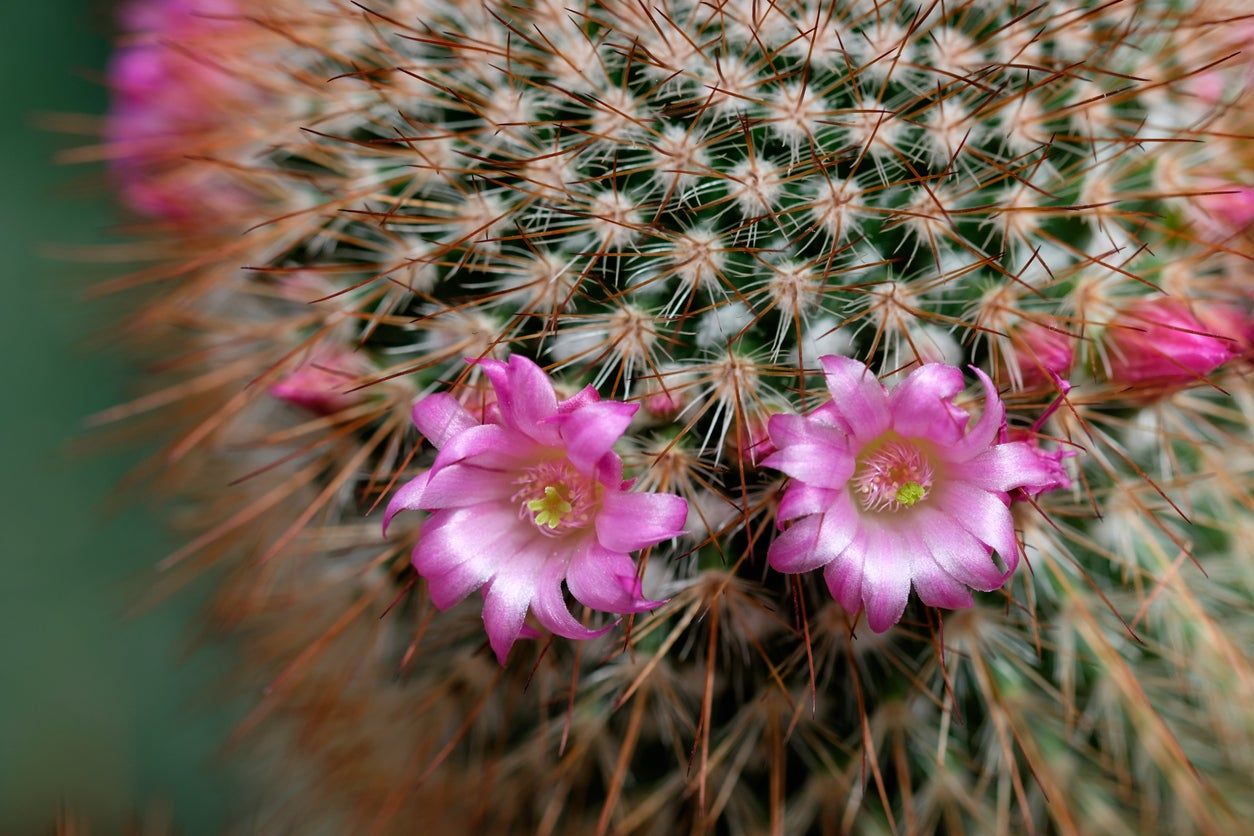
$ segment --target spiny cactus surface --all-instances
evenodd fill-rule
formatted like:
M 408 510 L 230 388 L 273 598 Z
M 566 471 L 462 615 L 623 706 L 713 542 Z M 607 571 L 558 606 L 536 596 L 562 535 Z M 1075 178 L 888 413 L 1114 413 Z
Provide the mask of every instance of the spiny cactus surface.
M 259 826 L 412 832 L 415 821 L 450 832 L 886 832 L 1235 833 L 1248 826 L 1254 735 L 1250 537 L 1251 155 L 1245 122 L 1251 29 L 1237 4 L 1143 0 L 821 0 L 531 2 L 152 0 L 135 4 L 112 77 L 117 91 L 106 151 L 153 261 L 114 285 L 144 298 L 127 332 L 160 356 L 150 392 L 114 413 L 167 434 L 155 474 L 185 504 L 189 543 L 162 564 L 172 577 L 228 566 L 212 615 L 246 650 L 241 680 L 261 695 L 244 728 L 265 780 Z

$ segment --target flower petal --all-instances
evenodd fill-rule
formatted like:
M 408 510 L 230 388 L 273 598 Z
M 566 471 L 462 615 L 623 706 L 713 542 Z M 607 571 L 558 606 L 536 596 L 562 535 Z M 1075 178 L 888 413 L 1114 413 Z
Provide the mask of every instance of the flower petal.
M 510 649 L 522 632 L 527 612 L 535 593 L 535 578 L 510 575 L 497 575 L 485 589 L 483 619 L 490 644 L 500 664 L 504 667 Z
M 1059 482 L 1060 467 L 1056 459 L 1041 452 L 1028 443 L 1023 441 L 997 444 L 969 461 L 955 465 L 951 472 L 954 477 L 970 483 L 984 490 L 1005 492 L 1021 487 L 1031 490 L 1044 490 L 1056 487 Z
M 866 536 L 860 529 L 846 548 L 824 569 L 824 578 L 832 596 L 849 614 L 855 614 L 861 611 L 862 607 L 861 593 L 865 552 Z
M 462 507 L 492 501 L 507 499 L 515 492 L 516 486 L 499 471 L 489 470 L 463 462 L 451 464 L 432 475 L 420 500 L 421 507 L 428 510 Z
M 884 632 L 899 621 L 908 602 L 911 584 L 910 557 L 902 551 L 902 540 L 897 533 L 868 526 L 865 556 L 862 567 L 862 601 L 865 607 L 868 625 L 876 633 Z
M 835 406 L 833 402 L 829 400 L 805 415 L 810 420 L 828 426 L 834 427 L 848 436 L 853 434 L 852 430 L 845 418 Z
M 809 571 L 829 563 L 834 556 L 820 551 L 818 543 L 822 522 L 822 515 L 814 514 L 798 521 L 777 536 L 769 546 L 767 558 L 769 565 L 777 571 L 793 574 Z
M 927 363 L 913 371 L 893 389 L 889 398 L 893 427 L 900 435 L 910 438 L 923 438 L 944 445 L 951 444 L 962 435 L 968 417 L 966 413 L 952 404 L 952 398 L 964 389 L 965 384 L 961 370 L 953 366 L 939 363 Z
M 464 563 L 472 563 L 481 567 L 485 579 L 492 576 L 502 563 L 500 556 L 517 552 L 526 539 L 542 536 L 526 523 L 520 520 L 512 508 L 495 503 L 483 504 L 433 513 L 421 528 L 419 541 L 414 551 L 414 567 L 424 578 L 440 574 Z
M 908 530 L 900 533 L 909 543 L 905 551 L 911 556 L 911 571 L 913 586 L 920 600 L 926 605 L 951 609 L 960 609 L 972 606 L 974 602 L 967 586 L 948 573 L 933 559 L 926 546 L 920 533 L 916 530 Z
M 585 474 L 593 474 L 597 464 L 621 437 L 626 430 L 638 408 L 638 404 L 613 401 L 597 401 L 565 414 L 560 415 L 552 421 L 557 427 L 568 457 L 578 470 Z
M 595 387 L 589 384 L 574 395 L 558 403 L 558 413 L 561 414 L 572 412 L 585 406 L 600 401 L 600 396 Z
M 489 579 L 482 565 L 474 562 L 468 562 L 453 567 L 447 571 L 425 577 L 429 594 L 436 607 L 441 610 L 447 610 L 464 600 L 470 593 L 484 585 Z
M 799 481 L 792 481 L 782 494 L 775 516 L 777 525 L 781 530 L 784 523 L 806 515 L 824 513 L 840 493 L 836 490 L 811 486 Z
M 834 489 L 844 488 L 853 473 L 855 462 L 848 450 L 844 435 L 838 430 L 823 423 L 808 421 L 799 415 L 776 414 L 769 419 L 768 427 L 772 441 L 778 449 L 762 461 L 760 465 L 781 471 L 792 478 L 815 487 Z
M 441 448 L 454 436 L 479 424 L 455 397 L 445 392 L 425 396 L 414 404 L 411 414 L 413 423 L 420 433 L 436 448 Z
M 600 544 L 611 551 L 631 552 L 678 536 L 682 533 L 687 514 L 687 502 L 681 497 L 670 494 L 608 491 L 595 521 L 595 527 Z
M 437 455 L 431 469 L 433 474 L 446 467 L 462 461 L 471 461 L 478 467 L 489 470 L 512 469 L 530 455 L 534 454 L 535 442 L 522 434 L 501 425 L 487 424 L 474 426 L 449 439 Z
M 955 482 L 948 485 L 938 498 L 938 505 L 972 535 L 995 550 L 1008 567 L 1002 577 L 1003 584 L 1018 564 L 1019 550 L 1012 515 L 1005 498 L 960 482 Z
M 789 573 L 805 572 L 831 563 L 847 548 L 859 530 L 860 518 L 847 492 L 840 492 L 825 512 L 801 519 L 776 538 L 768 550 L 768 563 L 778 571 Z
M 534 362 L 520 355 L 510 355 L 508 364 L 492 359 L 479 360 L 479 364 L 485 371 L 497 395 L 497 403 L 503 423 L 546 445 L 557 446 L 556 430 L 545 421 L 557 413 L 557 397 L 548 375 Z
M 664 602 L 648 600 L 642 596 L 641 584 L 636 575 L 636 565 L 627 554 L 609 550 L 594 541 L 590 541 L 573 555 L 566 571 L 566 582 L 573 596 L 584 605 L 600 611 L 616 613 L 631 613 L 652 610 Z
M 953 577 L 970 587 L 983 591 L 989 591 L 1000 588 L 1005 581 L 1005 577 L 992 558 L 991 550 L 968 532 L 955 520 L 935 509 L 918 508 L 913 522 L 921 536 L 924 547 L 935 563 Z
M 569 612 L 562 589 L 563 561 L 550 556 L 537 584 L 535 594 L 531 602 L 531 608 L 540 624 L 546 629 L 555 634 L 569 639 L 582 640 L 591 639 L 603 634 L 614 626 L 613 622 L 599 629 L 586 628 Z
M 829 355 L 820 358 L 834 408 L 844 419 L 858 440 L 867 441 L 881 434 L 890 425 L 890 415 L 887 397 L 883 386 L 869 369 L 862 363 L 847 357 Z
M 383 527 L 383 534 L 385 538 L 391 521 L 399 512 L 407 510 L 419 510 L 422 497 L 429 479 L 430 471 L 422 471 L 413 479 L 397 490 L 389 502 L 384 514 Z
M 972 366 L 972 370 L 979 379 L 984 391 L 984 404 L 981 416 L 977 423 L 953 443 L 939 448 L 941 454 L 947 461 L 956 462 L 966 461 L 988 449 L 998 438 L 1005 427 L 1005 410 L 1004 405 L 991 379 L 980 368 Z

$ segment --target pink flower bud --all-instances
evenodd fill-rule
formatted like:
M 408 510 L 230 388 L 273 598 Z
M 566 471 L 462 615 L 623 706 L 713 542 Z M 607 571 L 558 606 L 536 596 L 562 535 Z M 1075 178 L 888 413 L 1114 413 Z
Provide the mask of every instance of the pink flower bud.
M 1025 320 L 1010 329 L 1010 336 L 1014 350 L 1014 361 L 1018 366 L 1021 389 L 1028 390 L 1053 386 L 1053 377 L 1068 378 L 1074 361 L 1073 338 L 1052 323 L 1046 324 Z
M 643 402 L 645 410 L 654 417 L 664 419 L 670 419 L 677 415 L 684 405 L 683 399 L 675 392 L 660 391 L 644 397 Z
M 1195 383 L 1237 355 L 1236 342 L 1202 323 L 1183 303 L 1171 298 L 1160 297 L 1135 301 L 1123 308 L 1107 329 L 1104 342 L 1111 380 L 1121 384 L 1158 386 L 1172 388 Z
M 357 380 L 366 370 L 366 363 L 360 356 L 343 346 L 319 347 L 319 348 L 295 369 L 270 387 L 270 394 L 275 398 L 319 414 L 332 414 L 361 402 L 365 396 L 362 391 L 351 391 L 357 384 Z
M 1213 70 L 1195 75 L 1185 80 L 1183 87 L 1188 94 L 1208 104 L 1216 104 L 1221 101 L 1226 85 L 1227 87 L 1225 75 L 1222 71 Z
M 1207 193 L 1194 196 L 1194 213 L 1196 226 L 1207 237 L 1213 240 L 1221 241 L 1243 233 L 1254 226 L 1254 187 L 1220 181 L 1211 181 L 1206 184 Z
M 1197 307 L 1200 320 L 1217 335 L 1229 338 L 1233 341 L 1235 350 L 1238 355 L 1247 359 L 1254 359 L 1254 316 L 1248 308 L 1243 309 L 1231 304 L 1216 304 Z

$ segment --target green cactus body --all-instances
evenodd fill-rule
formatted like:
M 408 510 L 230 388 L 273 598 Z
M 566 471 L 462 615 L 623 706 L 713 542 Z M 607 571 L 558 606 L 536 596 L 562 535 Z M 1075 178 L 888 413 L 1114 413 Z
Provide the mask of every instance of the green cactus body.
M 1107 334 L 1127 302 L 1155 294 L 1250 312 L 1241 239 L 1202 236 L 1189 215 L 1246 151 L 1230 122 L 1234 97 L 1203 101 L 1188 86 L 1205 68 L 1232 85 L 1243 70 L 1215 29 L 1224 9 L 1170 2 L 850 0 L 468 3 L 415 0 L 357 4 L 239 1 L 229 24 L 190 42 L 240 84 L 193 154 L 170 154 L 161 171 L 176 183 L 209 170 L 243 196 L 240 211 L 162 230 L 170 292 L 153 296 L 137 332 L 194 346 L 152 405 L 187 403 L 167 455 L 175 492 L 196 499 L 196 541 L 170 561 L 182 569 L 229 562 L 217 616 L 241 628 L 250 676 L 271 686 L 260 704 L 283 793 L 267 792 L 265 821 L 413 832 L 414 823 L 550 833 L 1239 832 L 1249 820 L 1254 691 L 1248 558 L 1251 398 L 1238 361 L 1163 392 L 1115 382 Z M 690 502 L 688 535 L 646 554 L 645 589 L 670 600 L 591 643 L 524 641 L 503 671 L 485 653 L 474 603 L 437 613 L 408 563 L 416 522 L 378 539 L 376 506 L 431 458 L 406 420 L 414 398 L 445 390 L 482 413 L 493 400 L 475 357 L 531 356 L 571 395 L 585 385 L 642 406 L 620 450 L 639 487 L 678 493 Z M 952 614 L 912 603 L 900 625 L 878 636 L 834 602 L 818 576 L 781 576 L 765 566 L 783 477 L 758 466 L 769 414 L 813 409 L 826 398 L 818 356 L 857 356 L 886 378 L 925 361 L 984 367 L 1004 390 L 1012 431 L 1068 449 L 1073 488 L 1015 506 L 1027 560 L 1006 588 Z M 329 345 L 355 358 L 318 365 L 347 397 L 315 414 L 266 396 L 266 386 Z M 1073 390 L 1042 427 L 1027 428 L 1061 392 L 1023 328 L 1060 340 Z M 552 529 L 572 507 L 552 486 L 531 510 Z M 927 499 L 927 483 L 907 481 L 888 501 L 907 508 Z

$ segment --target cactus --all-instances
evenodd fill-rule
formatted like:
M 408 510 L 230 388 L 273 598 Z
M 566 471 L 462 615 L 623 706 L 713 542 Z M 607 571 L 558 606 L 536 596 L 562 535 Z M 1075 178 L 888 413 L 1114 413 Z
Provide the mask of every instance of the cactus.
M 534 2 L 418 0 L 147 0 L 136 5 L 117 66 L 107 153 L 153 263 L 113 284 L 142 296 L 127 334 L 161 356 L 148 394 L 109 417 L 149 414 L 166 439 L 153 476 L 184 504 L 190 542 L 161 565 L 173 580 L 223 566 L 211 622 L 238 635 L 257 706 L 241 729 L 263 759 L 262 830 L 318 823 L 332 829 L 583 832 L 1238 832 L 1254 813 L 1246 785 L 1254 766 L 1254 584 L 1243 549 L 1252 528 L 1249 243 L 1252 157 L 1241 118 L 1250 69 L 1239 53 L 1252 28 L 1235 5 L 1161 0 L 789 0 Z M 603 405 L 633 494 L 674 494 L 687 502 L 686 522 L 634 540 L 636 577 L 616 575 L 626 598 L 565 613 L 562 590 L 505 644 L 488 653 L 476 601 L 453 605 L 413 548 L 438 539 L 410 480 L 431 478 L 434 404 L 452 405 L 477 428 L 521 409 L 498 377 L 540 364 L 527 398 Z M 812 552 L 793 553 L 807 520 L 787 521 L 847 458 L 865 515 L 924 509 L 950 460 L 894 441 L 799 471 L 788 432 L 863 433 L 856 398 L 898 397 L 917 373 L 944 379 L 945 396 L 893 410 L 940 433 L 937 417 L 1007 414 L 993 448 L 1025 456 L 994 491 L 1007 523 L 996 579 L 941 590 L 916 571 L 889 579 L 914 599 L 884 618 L 866 590 L 824 584 Z M 556 537 L 585 506 L 556 475 L 519 500 Z M 907 531 L 875 566 L 915 561 L 934 544 Z M 575 603 L 607 602 L 598 595 L 565 576 Z M 965 365 L 987 385 L 962 394 Z M 616 490 L 605 480 L 575 485 L 598 496 Z

